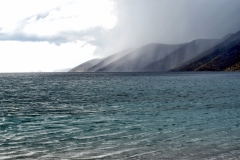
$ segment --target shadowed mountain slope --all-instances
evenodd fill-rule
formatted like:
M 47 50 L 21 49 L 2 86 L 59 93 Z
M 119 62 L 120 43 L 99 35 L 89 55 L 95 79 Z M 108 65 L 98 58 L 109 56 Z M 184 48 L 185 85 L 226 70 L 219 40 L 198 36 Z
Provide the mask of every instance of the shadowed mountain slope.
M 111 63 L 124 56 L 133 50 L 134 49 L 126 49 L 122 51 L 115 54 L 111 55 L 106 58 L 105 58 L 101 61 L 87 70 L 87 71 L 92 72 L 93 72 Z
M 174 51 L 162 59 L 161 59 L 150 64 L 144 68 L 144 71 L 157 72 L 169 71 L 169 70 L 182 64 L 203 52 L 212 47 L 216 45 L 220 42 L 220 40 L 212 39 L 198 39 L 200 40 L 195 40 L 191 42 L 186 44 L 180 48 L 175 51 Z
M 240 48 L 240 31 L 234 34 L 230 34 L 226 35 L 223 39 L 199 39 L 188 43 L 172 45 L 154 43 L 146 45 L 134 50 L 128 49 L 117 53 L 107 57 L 103 59 L 97 59 L 91 60 L 80 65 L 69 71 L 72 72 L 153 72 L 176 71 L 204 71 L 239 70 L 240 62 L 240 58 L 239 54 Z
M 178 68 L 174 69 L 174 71 L 213 71 L 234 70 L 238 70 L 239 66 L 240 58 L 240 31 L 235 34 L 232 35 L 228 38 L 216 46 L 208 50 L 197 57 L 194 58 L 182 66 Z
M 152 43 L 154 44 L 149 44 L 135 50 L 131 52 L 119 59 L 97 70 L 99 72 L 141 72 L 144 67 L 149 64 L 164 57 L 175 50 L 184 45 L 182 44 L 172 45 L 162 44 Z
M 102 59 L 93 59 L 91 60 L 90 60 L 79 65 L 70 70 L 69 72 L 85 72 L 91 67 L 100 62 Z

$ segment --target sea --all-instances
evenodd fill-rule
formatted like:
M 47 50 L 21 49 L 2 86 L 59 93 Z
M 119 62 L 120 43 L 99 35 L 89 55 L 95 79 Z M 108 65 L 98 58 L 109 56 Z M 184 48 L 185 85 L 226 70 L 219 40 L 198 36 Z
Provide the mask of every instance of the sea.
M 240 72 L 172 72 L 168 73 L 5 73 L 0 74 L 0 160 L 21 159 L 35 159 L 39 160 L 66 159 L 92 159 L 113 160 L 117 159 L 126 160 L 147 160 L 199 160 L 240 159 Z

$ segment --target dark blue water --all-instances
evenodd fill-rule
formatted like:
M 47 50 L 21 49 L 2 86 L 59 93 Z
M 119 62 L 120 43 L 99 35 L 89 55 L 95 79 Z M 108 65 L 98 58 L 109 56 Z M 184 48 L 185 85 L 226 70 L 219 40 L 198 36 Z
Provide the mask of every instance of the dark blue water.
M 240 159 L 240 73 L 221 73 L 172 73 L 168 74 L 140 73 L 81 73 L 53 73 L 31 74 L 0 74 L 0 159 L 195 159 Z

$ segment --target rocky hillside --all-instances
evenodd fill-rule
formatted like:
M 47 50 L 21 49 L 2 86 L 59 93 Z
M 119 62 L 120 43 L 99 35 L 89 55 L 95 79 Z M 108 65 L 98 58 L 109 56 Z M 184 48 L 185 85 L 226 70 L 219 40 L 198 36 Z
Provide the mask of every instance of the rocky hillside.
M 178 71 L 228 71 L 239 70 L 240 60 L 240 30 L 238 33 L 226 35 L 223 39 L 201 39 L 192 41 L 188 43 L 172 45 L 154 43 L 146 45 L 136 49 L 127 49 L 109 56 L 105 58 L 101 59 L 95 59 L 84 63 L 70 70 L 70 72 L 155 72 Z
M 200 40 L 195 40 L 191 42 L 184 45 L 178 49 L 168 55 L 162 59 L 161 59 L 150 64 L 144 68 L 144 71 L 159 72 L 168 71 L 173 68 L 178 66 L 197 56 L 203 52 L 216 45 L 220 42 L 220 40 L 210 39 L 202 39 Z
M 98 70 L 107 65 L 108 65 L 113 62 L 124 56 L 132 51 L 134 49 L 126 49 L 122 51 L 115 54 L 109 56 L 105 58 L 101 61 L 95 65 L 87 69 L 89 70 L 86 71 L 90 72 L 94 72 Z
M 225 71 L 237 70 L 239 69 L 240 55 L 240 32 L 236 32 L 238 33 L 232 35 L 228 38 L 216 46 L 208 50 L 197 57 L 194 58 L 180 67 L 179 67 L 173 70 L 175 71 L 222 71 L 227 70 Z
M 96 71 L 101 72 L 139 72 L 143 71 L 143 68 L 153 62 L 157 60 L 161 59 L 172 52 L 181 47 L 184 44 L 173 45 L 159 44 L 155 43 L 153 44 L 149 44 L 139 48 L 131 52 L 126 55 L 115 61 L 110 64 L 103 67 Z
M 101 61 L 103 60 L 101 59 L 93 59 L 89 61 L 88 61 L 77 66 L 70 70 L 69 72 L 87 72 L 89 68 L 90 68 L 95 65 Z

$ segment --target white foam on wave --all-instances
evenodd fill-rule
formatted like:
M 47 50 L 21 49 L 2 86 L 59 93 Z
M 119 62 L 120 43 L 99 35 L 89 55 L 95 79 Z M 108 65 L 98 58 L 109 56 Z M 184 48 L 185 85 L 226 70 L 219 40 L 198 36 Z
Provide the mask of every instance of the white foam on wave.
M 137 154 L 135 154 L 126 158 L 126 159 L 138 157 L 149 154 L 151 154 L 156 153 L 161 151 L 157 150 L 155 151 L 150 151 Z
M 91 156 L 80 158 L 79 157 L 79 155 L 77 155 L 73 157 L 70 158 L 76 158 L 87 160 L 94 159 L 98 159 L 112 156 L 122 154 L 122 153 L 136 150 L 138 149 L 134 148 L 130 148 L 132 149 L 127 149 L 116 151 L 110 152 L 103 154 L 95 156 Z M 91 152 L 86 152 L 89 153 L 93 153 Z M 83 155 L 82 153 L 81 155 Z
M 0 156 L 0 160 L 11 159 L 20 159 L 18 158 L 24 159 L 22 158 L 26 159 L 29 158 L 35 154 L 39 152 L 29 151 L 23 150 L 27 152 L 26 153 L 16 154 L 16 153 L 20 151 L 5 152 L 5 154 Z
M 73 138 L 81 140 L 89 139 L 102 137 L 106 137 L 110 136 L 119 135 L 124 133 L 127 131 L 120 131 L 122 132 L 118 132 L 103 134 L 90 136 L 80 137 L 75 137 L 77 136 L 73 137 Z

